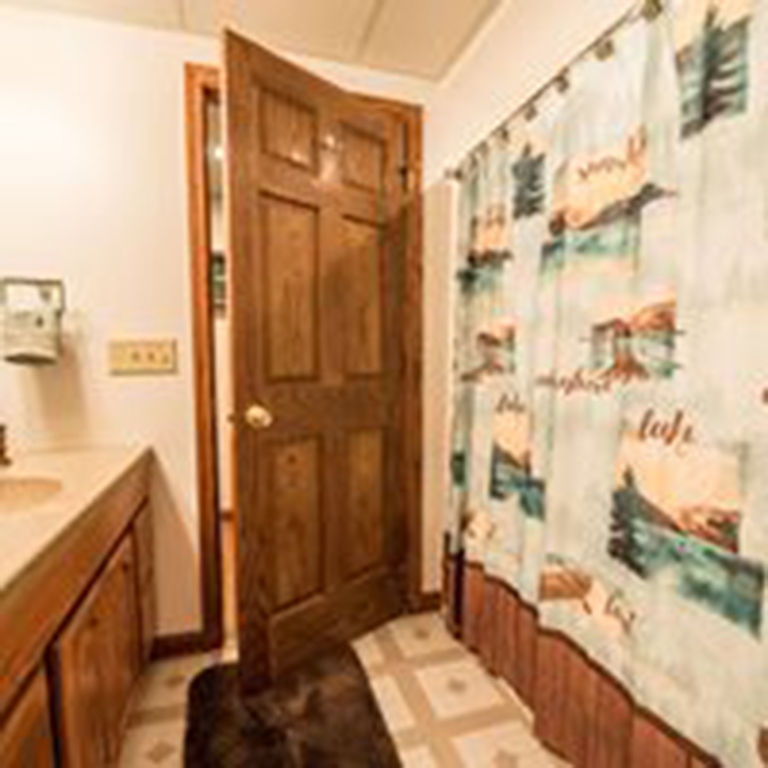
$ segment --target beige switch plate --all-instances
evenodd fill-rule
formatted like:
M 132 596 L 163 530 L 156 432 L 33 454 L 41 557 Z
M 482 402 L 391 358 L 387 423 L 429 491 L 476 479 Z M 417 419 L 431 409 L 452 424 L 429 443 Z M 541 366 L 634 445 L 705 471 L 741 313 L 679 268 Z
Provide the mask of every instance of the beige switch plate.
M 122 340 L 109 342 L 109 366 L 111 375 L 164 375 L 177 373 L 178 366 L 177 357 L 177 342 L 173 340 Z

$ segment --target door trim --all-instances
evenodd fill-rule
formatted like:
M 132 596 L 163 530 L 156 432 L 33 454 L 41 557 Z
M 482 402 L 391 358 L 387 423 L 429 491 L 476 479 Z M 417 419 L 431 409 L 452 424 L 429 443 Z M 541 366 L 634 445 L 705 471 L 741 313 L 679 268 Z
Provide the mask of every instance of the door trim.
M 193 64 L 185 64 L 185 102 L 189 229 L 192 289 L 192 342 L 197 469 L 198 481 L 197 487 L 200 545 L 200 584 L 202 631 L 199 636 L 200 650 L 210 650 L 222 646 L 224 637 L 223 622 L 219 485 L 215 400 L 215 367 L 212 300 L 209 281 L 209 255 L 210 251 L 209 210 L 205 156 L 205 103 L 207 95 L 219 92 L 219 73 L 216 67 Z
M 199 650 L 211 650 L 220 647 L 224 641 L 222 598 L 220 516 L 218 501 L 219 468 L 217 462 L 213 330 L 208 265 L 210 239 L 205 159 L 204 109 L 206 93 L 220 91 L 220 75 L 217 67 L 187 63 L 185 67 L 186 133 L 189 227 L 192 291 L 192 342 L 200 546 L 200 582 L 202 629 L 199 635 Z M 422 587 L 422 380 L 423 352 L 422 347 L 423 263 L 422 139 L 423 111 L 419 106 L 365 95 L 360 98 L 398 118 L 406 131 L 406 152 L 402 170 L 407 182 L 405 202 L 409 209 L 403 325 L 400 340 L 403 364 L 400 386 L 402 435 L 401 455 L 403 464 L 408 543 L 406 601 L 409 610 L 416 612 L 435 605 L 435 595 L 424 595 Z

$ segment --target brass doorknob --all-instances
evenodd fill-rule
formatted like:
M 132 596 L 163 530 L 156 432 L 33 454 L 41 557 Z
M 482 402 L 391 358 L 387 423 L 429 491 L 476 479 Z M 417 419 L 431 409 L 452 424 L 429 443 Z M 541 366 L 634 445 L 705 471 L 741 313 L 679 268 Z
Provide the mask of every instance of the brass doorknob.
M 248 426 L 256 430 L 265 429 L 271 426 L 274 420 L 272 413 L 265 407 L 255 402 L 247 408 L 244 415 L 245 421 Z

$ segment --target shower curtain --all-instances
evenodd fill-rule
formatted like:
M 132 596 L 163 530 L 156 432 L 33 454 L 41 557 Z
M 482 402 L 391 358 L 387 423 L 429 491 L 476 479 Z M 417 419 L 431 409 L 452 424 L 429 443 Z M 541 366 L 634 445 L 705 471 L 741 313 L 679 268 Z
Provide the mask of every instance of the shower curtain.
M 768 543 L 768 0 L 677 0 L 655 15 L 640 7 L 613 35 L 556 80 L 536 104 L 492 134 L 460 167 L 460 240 L 457 257 L 451 512 L 446 539 L 453 619 L 493 668 L 508 678 L 531 706 L 539 733 L 552 748 L 578 765 L 661 766 L 725 765 L 734 768 L 759 768 L 768 763 L 768 606 L 766 583 Z M 557 714 L 557 696 L 569 699 Z

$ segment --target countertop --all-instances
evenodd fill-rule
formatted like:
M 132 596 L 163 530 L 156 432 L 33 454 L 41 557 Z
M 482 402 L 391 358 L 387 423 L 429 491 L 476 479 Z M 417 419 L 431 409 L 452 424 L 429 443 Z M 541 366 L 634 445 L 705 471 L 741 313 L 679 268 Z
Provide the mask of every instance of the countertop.
M 122 477 L 149 457 L 149 448 L 137 446 L 133 447 L 48 451 L 14 456 L 11 467 L 0 468 L 0 483 L 5 479 L 41 478 L 59 481 L 62 488 L 49 499 L 29 509 L 16 510 L 8 505 L 0 505 L 0 599 L 23 574 Z

